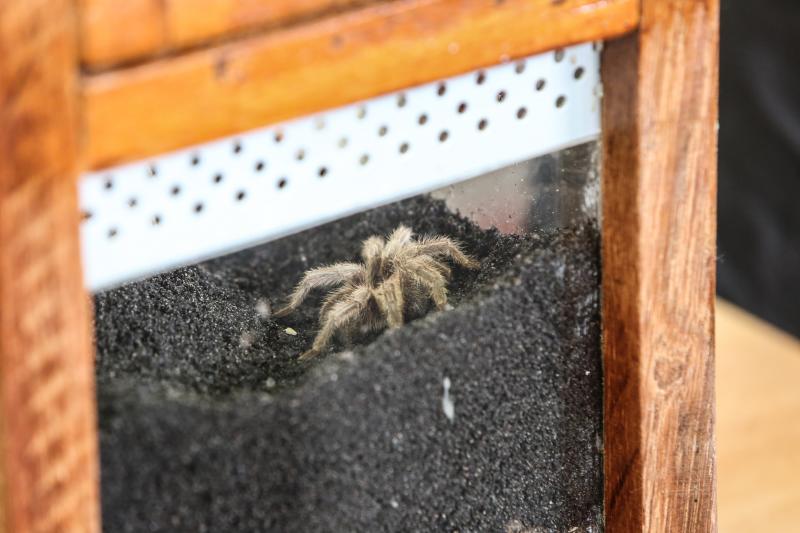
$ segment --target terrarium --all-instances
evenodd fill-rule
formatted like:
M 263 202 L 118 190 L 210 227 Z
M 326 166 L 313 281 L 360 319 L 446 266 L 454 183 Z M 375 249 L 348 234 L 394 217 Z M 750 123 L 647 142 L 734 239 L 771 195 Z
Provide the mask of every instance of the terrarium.
M 149 232 L 155 251 L 163 244 L 194 251 L 219 256 L 96 293 L 95 310 L 103 502 L 106 528 L 136 531 L 151 527 L 199 531 L 466 531 L 599 530 L 602 523 L 602 385 L 599 308 L 598 46 L 582 45 L 450 79 L 121 169 L 100 173 L 84 182 L 85 233 L 97 252 L 116 256 L 102 263 L 106 277 L 125 275 L 143 258 L 131 257 L 124 244 Z M 168 237 L 189 225 L 209 225 L 177 246 Z M 229 245 L 238 236 L 244 249 L 219 255 L 214 243 Z M 543 125 L 557 123 L 562 132 L 543 136 Z
M 325 0 L 81 1 L 8 0 L 0 10 L 2 63 L 0 207 L 0 530 L 21 533 L 52 531 L 483 532 L 714 531 L 713 352 L 717 2 L 637 0 Z

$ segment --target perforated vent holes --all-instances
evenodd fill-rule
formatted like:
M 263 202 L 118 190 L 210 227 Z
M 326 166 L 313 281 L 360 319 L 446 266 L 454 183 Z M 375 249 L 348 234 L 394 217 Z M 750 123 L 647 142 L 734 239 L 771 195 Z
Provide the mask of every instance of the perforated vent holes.
M 80 179 L 82 249 L 87 287 L 95 290 L 275 238 L 366 209 L 445 186 L 517 162 L 592 139 L 599 134 L 599 47 L 585 44 L 493 67 L 267 128 L 261 129 L 140 162 L 85 175 Z

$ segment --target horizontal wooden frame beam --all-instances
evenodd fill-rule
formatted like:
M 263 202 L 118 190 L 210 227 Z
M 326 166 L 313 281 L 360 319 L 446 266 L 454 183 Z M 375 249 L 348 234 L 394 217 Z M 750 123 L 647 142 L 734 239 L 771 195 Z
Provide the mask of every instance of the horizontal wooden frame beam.
M 140 0 L 79 0 L 79 12 L 81 28 L 80 59 L 84 68 L 94 71 L 205 45 L 213 41 L 312 19 L 385 0 L 172 0 L 168 1 Z
M 411 0 L 378 4 L 311 23 L 125 69 L 83 77 L 83 128 L 86 150 L 82 157 L 85 168 L 97 168 L 142 158 L 442 78 L 527 55 L 575 43 L 610 38 L 630 31 L 638 25 L 639 0 Z

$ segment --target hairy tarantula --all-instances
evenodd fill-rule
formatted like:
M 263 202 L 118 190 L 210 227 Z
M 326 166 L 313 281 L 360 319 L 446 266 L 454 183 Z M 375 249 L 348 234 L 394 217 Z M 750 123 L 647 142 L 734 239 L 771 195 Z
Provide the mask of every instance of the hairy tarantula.
M 364 240 L 361 251 L 363 264 L 341 262 L 308 270 L 290 297 L 287 305 L 274 314 L 278 317 L 284 316 L 297 309 L 314 288 L 334 288 L 324 300 L 319 314 L 321 327 L 310 349 L 301 355 L 299 359 L 308 359 L 319 355 L 328 345 L 337 331 L 348 336 L 357 331 L 375 331 L 385 327 L 396 328 L 403 324 L 405 314 L 419 314 L 426 309 L 430 298 L 440 311 L 447 303 L 447 283 L 452 271 L 442 260 L 447 258 L 469 269 L 478 268 L 479 263 L 462 252 L 459 242 L 443 236 L 432 236 L 414 240 L 411 228 L 401 225 L 386 240 L 378 235 Z

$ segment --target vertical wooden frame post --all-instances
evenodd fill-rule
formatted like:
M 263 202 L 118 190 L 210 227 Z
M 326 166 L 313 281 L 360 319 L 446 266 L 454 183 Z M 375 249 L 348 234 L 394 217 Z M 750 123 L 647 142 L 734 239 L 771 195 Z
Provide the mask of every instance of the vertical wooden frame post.
M 76 104 L 78 99 L 75 20 L 72 0 L 8 0 L 0 3 L 0 234 L 0 532 L 15 533 L 68 531 L 93 533 L 99 531 L 98 461 L 89 300 L 83 286 L 79 255 L 76 179 Z
M 640 30 L 634 35 L 607 44 L 603 58 L 604 100 L 603 123 L 603 297 L 605 396 L 605 483 L 607 532 L 703 532 L 716 530 L 715 500 L 713 336 L 715 275 L 718 0 L 642 0 Z

